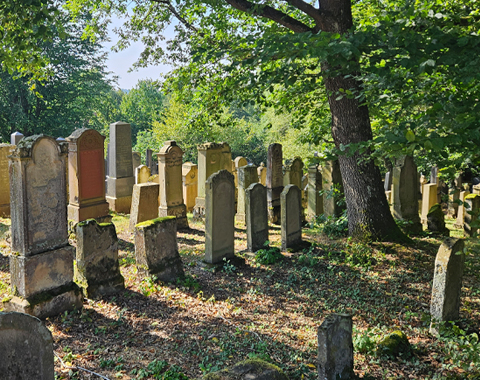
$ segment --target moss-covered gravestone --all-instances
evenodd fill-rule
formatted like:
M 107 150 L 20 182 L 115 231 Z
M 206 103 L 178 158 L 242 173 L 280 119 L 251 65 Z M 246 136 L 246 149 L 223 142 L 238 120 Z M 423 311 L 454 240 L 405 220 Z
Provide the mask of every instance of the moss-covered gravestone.
M 171 282 L 183 277 L 184 273 L 181 259 L 178 250 L 177 239 L 176 218 L 173 216 L 167 216 L 140 223 L 135 226 L 135 253 L 137 269 L 140 276 L 144 277 L 151 276 L 155 276 L 159 281 Z
M 75 274 L 74 277 L 77 284 L 83 288 L 84 293 L 87 298 L 94 298 L 114 293 L 124 289 L 124 279 L 120 272 L 118 258 L 118 241 L 114 225 L 111 223 L 98 224 L 95 219 L 90 219 L 77 224 L 77 244 Z
M 432 206 L 427 214 L 427 226 L 429 231 L 447 236 L 449 236 L 450 232 L 448 228 L 446 228 L 445 223 L 445 217 L 440 204 L 438 203 Z

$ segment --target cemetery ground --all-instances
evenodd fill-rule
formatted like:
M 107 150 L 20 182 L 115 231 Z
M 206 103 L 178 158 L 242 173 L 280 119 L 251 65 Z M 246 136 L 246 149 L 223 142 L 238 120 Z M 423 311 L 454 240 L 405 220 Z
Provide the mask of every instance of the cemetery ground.
M 248 358 L 264 359 L 282 368 L 291 379 L 316 379 L 317 329 L 327 314 L 334 312 L 353 313 L 355 361 L 355 374 L 364 379 L 480 379 L 480 344 L 478 338 L 480 323 L 480 251 L 478 240 L 468 240 L 467 245 L 470 252 L 466 260 L 459 322 L 438 338 L 429 334 L 429 311 L 435 256 L 441 243 L 441 238 L 428 235 L 416 238 L 408 245 L 384 243 L 361 243 L 345 239 L 332 239 L 320 234 L 317 228 L 304 229 L 304 239 L 308 242 L 303 249 L 278 256 L 270 255 L 274 264 L 262 264 L 251 254 L 246 251 L 245 227 L 236 223 L 235 243 L 237 254 L 245 259 L 245 264 L 226 260 L 221 271 L 214 273 L 198 265 L 204 254 L 204 233 L 202 224 L 190 222 L 191 230 L 178 233 L 179 248 L 186 275 L 184 281 L 174 284 L 157 284 L 151 279 L 139 280 L 136 273 L 133 236 L 128 230 L 128 216 L 116 215 L 114 219 L 119 240 L 119 257 L 126 288 L 123 292 L 98 300 L 85 300 L 83 310 L 71 312 L 46 320 L 46 325 L 53 334 L 56 358 L 55 365 L 57 379 L 98 379 L 98 375 L 75 368 L 82 367 L 110 379 L 179 379 L 196 378 Z M 0 298 L 9 297 L 9 219 L 0 220 Z M 376 341 L 396 330 L 404 331 L 413 350 L 398 357 L 390 357 L 377 351 Z M 280 246 L 280 228 L 271 225 L 271 246 Z M 460 236 L 460 230 L 453 230 L 451 236 Z M 450 229 L 454 221 L 447 219 Z

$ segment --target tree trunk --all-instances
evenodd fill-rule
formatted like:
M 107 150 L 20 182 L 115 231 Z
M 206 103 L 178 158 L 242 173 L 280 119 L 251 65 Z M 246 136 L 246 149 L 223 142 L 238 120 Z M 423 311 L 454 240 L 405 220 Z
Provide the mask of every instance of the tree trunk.
M 396 224 L 391 214 L 382 183 L 380 171 L 369 156 L 370 150 L 361 155 L 358 151 L 352 155 L 340 155 L 339 160 L 343 182 L 347 208 L 350 235 L 357 238 L 371 240 L 403 240 L 405 237 Z M 339 100 L 335 99 L 341 94 L 340 89 L 352 91 L 357 94 L 362 90 L 359 82 L 351 77 L 345 78 L 344 74 L 329 77 L 330 66 L 325 62 L 322 67 L 332 118 L 332 134 L 336 147 L 339 148 L 343 145 L 365 142 L 372 139 L 372 133 L 369 114 L 367 106 L 361 105 L 357 99 L 345 97 Z M 323 31 L 345 34 L 353 27 L 350 0 L 320 0 L 320 7 L 323 17 L 319 28 Z

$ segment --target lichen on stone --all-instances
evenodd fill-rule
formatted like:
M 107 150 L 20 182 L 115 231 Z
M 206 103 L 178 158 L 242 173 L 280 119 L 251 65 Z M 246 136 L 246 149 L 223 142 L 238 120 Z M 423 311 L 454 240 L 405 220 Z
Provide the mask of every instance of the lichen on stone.
M 412 349 L 407 337 L 402 331 L 396 330 L 382 339 L 377 343 L 377 354 L 384 355 L 392 357 L 396 357 L 401 355 L 405 357 L 411 355 Z

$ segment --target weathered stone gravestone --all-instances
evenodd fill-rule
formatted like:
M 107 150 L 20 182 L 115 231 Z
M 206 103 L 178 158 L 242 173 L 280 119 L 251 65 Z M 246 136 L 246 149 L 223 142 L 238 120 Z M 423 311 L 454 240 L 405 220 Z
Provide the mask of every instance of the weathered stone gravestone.
M 259 182 L 258 181 L 257 167 L 251 165 L 247 165 L 237 169 L 238 183 L 238 190 L 237 207 L 236 220 L 240 222 L 245 223 L 246 213 L 246 204 L 245 193 L 246 189 L 253 183 Z
M 448 201 L 448 214 L 454 218 L 457 218 L 458 214 L 458 209 L 459 205 L 458 202 L 461 190 L 462 190 L 462 178 L 461 176 L 457 176 L 454 181 L 453 184 L 453 188 L 452 186 L 449 190 L 448 196 L 449 194 Z
M 156 152 L 155 155 L 151 149 L 147 149 L 146 152 L 146 166 L 150 169 L 151 175 L 159 174 L 158 173 L 158 159 L 156 159 Z
M 247 159 L 241 156 L 237 156 L 233 161 L 232 166 L 232 173 L 234 176 L 235 180 L 235 184 L 236 190 L 238 187 L 238 169 L 241 167 L 248 165 L 248 163 Z
M 430 210 L 437 202 L 437 183 L 431 183 L 423 185 L 422 201 L 421 223 L 425 225 L 427 224 L 427 216 Z
M 479 221 L 478 217 L 480 213 L 480 195 L 476 194 L 470 194 L 465 197 L 464 204 L 465 202 L 464 221 L 464 235 L 470 237 L 476 236 L 478 229 Z
M 430 183 L 433 184 L 439 184 L 438 171 L 438 166 L 436 165 L 432 167 L 430 173 Z
M 186 206 L 187 212 L 192 212 L 195 205 L 195 200 L 197 196 L 198 176 L 198 166 L 190 162 L 182 164 L 182 175 L 183 195 L 184 201 Z
M 77 244 L 76 257 L 76 262 L 74 274 L 75 281 L 83 290 L 85 296 L 91 299 L 118 292 L 124 289 L 124 279 L 120 272 L 118 258 L 118 241 L 114 224 L 110 223 L 106 223 L 98 224 L 94 218 L 78 223 L 76 229 Z
M 262 185 L 258 183 L 252 183 L 245 191 L 245 200 L 247 236 L 247 247 L 249 251 L 254 252 L 262 248 L 267 240 L 269 235 L 268 224 L 267 195 L 266 188 Z
M 318 368 L 319 380 L 323 380 L 354 379 L 354 374 L 353 370 L 354 362 L 352 332 L 352 316 L 345 314 L 331 314 L 325 318 L 318 330 Z
M 27 314 L 11 312 L 5 313 L 0 312 L 0 377 L 4 380 L 54 380 L 55 376 L 54 367 L 54 362 L 53 339 L 51 333 L 40 320 Z
M 298 188 L 302 189 L 302 183 L 303 169 L 304 165 L 300 157 L 296 157 L 292 160 L 286 160 L 284 168 L 285 169 L 283 186 L 286 186 L 290 184 L 296 185 Z
M 280 195 L 283 190 L 283 180 L 282 163 L 283 159 L 282 152 L 282 145 L 275 143 L 270 145 L 269 144 L 267 155 L 267 174 L 266 178 L 267 196 L 269 219 L 272 223 L 278 224 L 280 223 L 281 215 Z
M 448 228 L 446 228 L 445 223 L 445 217 L 441 205 L 437 203 L 437 204 L 433 205 L 429 211 L 427 215 L 427 227 L 428 231 L 441 234 L 449 237 L 450 232 Z
M 281 232 L 282 250 L 285 251 L 289 248 L 294 247 L 301 243 L 302 239 L 302 234 L 301 230 L 302 222 L 301 193 L 300 189 L 295 185 L 287 185 L 281 193 Z
M 135 254 L 138 273 L 143 277 L 154 276 L 160 281 L 171 282 L 183 277 L 184 273 L 181 259 L 179 255 L 177 241 L 176 218 L 173 216 L 166 216 L 140 223 L 135 226 Z
M 392 174 L 389 170 L 387 173 L 386 171 L 384 182 L 384 186 L 385 192 L 389 191 L 391 190 L 392 180 Z
M 17 131 L 11 134 L 11 140 L 10 144 L 13 145 L 17 145 L 19 142 L 24 136 L 23 134 Z
M 132 159 L 132 151 L 131 128 L 130 124 L 121 122 L 117 122 L 110 125 L 110 138 L 108 159 L 109 161 L 109 172 L 107 178 L 107 194 L 106 199 L 109 204 L 111 210 L 123 213 L 129 213 L 131 205 L 133 186 L 135 182 Z
M 9 172 L 9 165 L 7 156 L 10 154 L 10 150 L 14 148 L 14 146 L 7 144 L 0 144 L 0 217 L 10 217 L 10 195 Z
M 136 184 L 138 184 L 147 183 L 149 178 L 151 177 L 151 173 L 150 168 L 149 168 L 145 165 L 141 165 L 135 168 L 135 180 Z
M 321 169 L 318 165 L 314 165 L 308 168 L 308 194 L 307 217 L 310 221 L 314 220 L 316 216 L 324 213 L 323 205 L 323 196 L 319 193 L 322 189 L 322 178 Z
M 159 184 L 151 182 L 135 185 L 134 186 L 132 200 L 132 206 L 130 214 L 129 227 L 129 231 L 134 231 L 135 225 L 148 220 L 155 219 L 158 217 Z
M 105 198 L 104 136 L 92 129 L 82 128 L 74 131 L 66 140 L 68 143 L 68 169 L 69 192 L 68 219 L 77 222 L 92 218 L 102 221 L 110 221 L 109 210 L 109 206 Z
M 263 161 L 257 169 L 258 178 L 258 182 L 262 184 L 264 186 L 266 186 L 266 182 L 267 170 Z
M 135 169 L 139 166 L 141 165 L 141 154 L 138 152 L 134 152 L 136 151 L 132 152 L 132 172 L 135 173 Z
M 343 183 L 341 175 L 339 162 L 338 161 L 327 161 L 323 164 L 322 168 L 323 188 L 324 192 L 323 199 L 324 216 L 340 216 L 346 206 L 338 205 L 340 194 L 343 194 Z
M 457 218 L 454 227 L 457 228 L 463 229 L 464 224 L 465 208 L 465 198 L 471 193 L 467 190 L 459 192 L 459 199 L 458 197 L 459 203 L 457 213 Z
M 207 179 L 213 174 L 221 170 L 226 170 L 230 172 L 232 171 L 232 164 L 230 146 L 224 142 L 222 143 L 206 143 L 197 146 L 198 154 L 198 194 L 195 202 L 195 206 L 193 212 L 194 219 L 203 219 L 205 216 L 205 188 Z
M 221 170 L 210 176 L 206 182 L 206 197 L 205 201 L 206 205 L 205 226 L 205 262 L 212 264 L 220 263 L 225 259 L 234 257 L 234 231 L 235 201 L 234 176 L 226 170 Z
M 430 326 L 430 332 L 434 334 L 438 333 L 438 328 L 437 323 L 441 322 L 456 321 L 459 317 L 460 300 L 465 257 L 463 251 L 464 247 L 464 243 L 462 239 L 447 238 L 442 244 L 437 254 L 435 262 L 435 270 L 432 288 L 431 311 L 432 322 Z
M 73 281 L 74 248 L 68 244 L 66 190 L 66 165 L 67 143 L 59 144 L 52 138 L 40 135 L 25 138 L 20 141 L 10 156 L 11 208 L 12 254 L 10 258 L 11 285 L 15 295 L 5 306 L 6 311 L 21 311 L 42 318 L 59 314 L 65 311 L 82 307 L 83 298 L 80 290 Z
M 418 209 L 419 187 L 417 173 L 417 169 L 412 156 L 403 156 L 397 160 L 393 169 L 392 186 L 392 203 L 391 210 L 394 218 L 408 222 L 404 228 L 415 234 L 422 232 L 422 227 L 419 216 Z
M 159 209 L 158 213 L 159 217 L 168 216 L 175 216 L 177 219 L 177 230 L 188 228 L 187 213 L 183 198 L 182 177 L 182 164 L 183 152 L 176 142 L 172 140 L 166 141 L 164 146 L 160 150 L 158 154 L 159 166 Z

